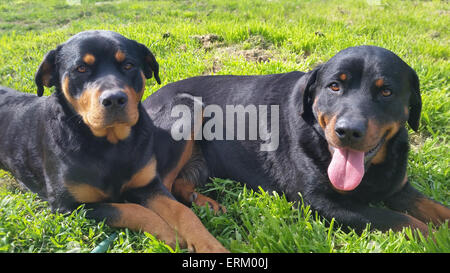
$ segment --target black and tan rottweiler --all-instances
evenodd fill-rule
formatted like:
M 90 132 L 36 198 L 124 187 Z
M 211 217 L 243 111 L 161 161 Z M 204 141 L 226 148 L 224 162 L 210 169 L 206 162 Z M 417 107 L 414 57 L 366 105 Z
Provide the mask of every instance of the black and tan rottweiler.
M 154 76 L 159 83 L 158 66 L 155 58 L 146 46 L 109 31 L 88 31 L 79 33 L 46 54 L 35 76 L 38 96 L 18 92 L 4 87 L 0 87 L 0 167 L 10 171 L 21 184 L 48 201 L 52 208 L 64 212 L 73 210 L 83 203 L 88 210 L 88 216 L 100 220 L 106 219 L 107 225 L 146 231 L 174 246 L 177 238 L 181 245 L 198 252 L 221 252 L 226 250 L 207 230 L 189 208 L 176 201 L 162 184 L 174 179 L 187 160 L 186 155 L 191 147 L 182 143 L 173 141 L 167 133 L 156 128 L 140 103 L 144 92 L 146 80 Z M 47 97 L 42 97 L 45 87 L 55 87 L 56 92 Z
M 253 132 L 246 131 L 245 139 L 220 137 L 216 139 L 197 138 L 194 142 L 188 139 L 183 141 L 193 146 L 193 155 L 173 185 L 168 185 L 174 195 L 181 201 L 187 203 L 192 201 L 201 205 L 208 200 L 217 211 L 219 204 L 196 193 L 194 187 L 205 182 L 208 176 L 228 178 L 245 183 L 255 189 L 259 186 L 266 190 L 284 193 L 290 201 L 303 201 L 327 219 L 334 218 L 340 223 L 360 231 L 370 223 L 372 228 L 383 230 L 399 230 L 408 226 L 427 233 L 427 222 L 440 223 L 450 218 L 450 209 L 426 197 L 413 188 L 408 180 L 406 172 L 409 146 L 406 121 L 413 130 L 418 130 L 421 111 L 421 98 L 418 78 L 414 70 L 389 50 L 373 46 L 359 46 L 343 50 L 328 61 L 307 73 L 299 72 L 258 76 L 209 76 L 195 77 L 166 85 L 143 103 L 156 125 L 169 132 L 182 116 L 172 112 L 182 98 L 190 96 L 202 105 L 201 117 L 204 131 L 209 121 L 218 117 L 206 108 L 212 105 L 226 113 L 226 107 L 240 105 L 247 111 L 243 119 L 230 122 L 219 116 L 220 121 L 208 126 L 209 130 L 222 124 L 226 133 L 235 132 L 237 127 L 244 124 L 246 129 L 251 128 L 250 119 L 251 110 L 262 105 L 279 105 L 278 116 L 272 120 L 273 114 L 268 107 L 266 128 L 276 128 L 280 137 L 274 151 L 261 150 L 262 145 L 268 142 L 262 138 L 252 140 L 248 138 Z M 369 204 L 383 201 L 388 208 L 373 207 Z

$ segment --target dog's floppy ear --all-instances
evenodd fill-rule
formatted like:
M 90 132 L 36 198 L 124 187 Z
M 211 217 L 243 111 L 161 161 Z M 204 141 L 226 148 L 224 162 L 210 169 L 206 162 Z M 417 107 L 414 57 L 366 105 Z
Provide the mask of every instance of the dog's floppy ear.
M 418 77 L 416 73 L 413 69 L 410 70 L 412 70 L 410 82 L 411 82 L 410 89 L 411 87 L 410 93 L 411 91 L 409 102 L 409 116 L 408 123 L 411 128 L 415 131 L 417 131 L 419 127 L 420 118 L 422 106 L 422 103 L 420 91 L 420 85 Z
M 146 78 L 148 79 L 152 77 L 153 74 L 155 78 L 155 79 L 159 85 L 161 82 L 159 76 L 159 65 L 154 56 L 146 46 L 142 44 L 138 43 L 139 46 L 143 57 L 143 71 Z
M 51 50 L 46 54 L 35 75 L 35 82 L 37 86 L 37 95 L 42 97 L 44 90 L 43 86 L 50 87 L 54 86 L 58 80 L 56 68 L 56 54 L 57 50 Z
M 298 97 L 296 99 L 297 102 L 302 102 L 302 109 L 301 113 L 306 112 L 310 109 L 312 105 L 313 95 L 313 87 L 316 81 L 317 75 L 322 66 L 323 65 L 318 65 L 312 70 L 303 75 L 296 85 L 295 89 Z

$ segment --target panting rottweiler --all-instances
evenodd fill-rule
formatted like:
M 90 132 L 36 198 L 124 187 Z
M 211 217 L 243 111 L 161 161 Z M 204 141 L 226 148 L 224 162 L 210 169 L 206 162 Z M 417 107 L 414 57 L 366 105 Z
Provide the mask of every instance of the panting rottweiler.
M 89 217 L 99 220 L 106 219 L 107 225 L 146 231 L 174 246 L 177 240 L 181 246 L 197 252 L 220 252 L 227 251 L 206 229 L 192 211 L 184 205 L 176 201 L 163 185 L 163 181 L 174 179 L 185 163 L 190 146 L 172 140 L 167 133 L 156 128 L 141 104 L 146 80 L 154 76 L 159 83 L 158 64 L 153 55 L 146 46 L 110 31 L 88 31 L 79 33 L 46 54 L 35 76 L 38 96 L 18 92 L 4 87 L 0 87 L 0 167 L 10 171 L 20 183 L 49 202 L 52 208 L 62 212 L 71 211 L 84 203 Z M 56 92 L 47 97 L 43 97 L 44 86 L 49 87 L 55 86 Z
M 195 192 L 195 186 L 200 185 L 210 177 L 228 178 L 245 183 L 255 189 L 259 186 L 266 190 L 284 193 L 290 201 L 302 201 L 327 219 L 335 218 L 339 223 L 361 231 L 370 223 L 371 228 L 382 230 L 400 230 L 404 227 L 413 227 L 427 234 L 427 222 L 440 223 L 450 218 L 450 209 L 426 197 L 412 187 L 406 173 L 409 145 L 406 121 L 413 130 L 418 130 L 421 111 L 421 98 L 418 78 L 414 70 L 391 51 L 376 46 L 358 46 L 343 50 L 329 60 L 307 73 L 299 72 L 257 76 L 205 76 L 191 78 L 164 86 L 143 103 L 156 125 L 169 132 L 181 116 L 171 112 L 174 106 L 179 105 L 182 98 L 191 96 L 205 109 L 211 105 L 224 110 L 229 106 L 238 105 L 246 106 L 279 105 L 279 117 L 271 119 L 272 112 L 268 110 L 267 127 L 278 128 L 279 143 L 274 151 L 261 151 L 261 145 L 266 143 L 264 139 L 215 139 L 183 140 L 194 146 L 192 157 L 180 173 L 173 185 L 166 185 L 179 200 L 185 203 L 194 202 L 201 205 L 207 200 L 217 211 L 220 207 L 216 201 L 206 199 Z M 214 126 L 224 125 L 224 132 L 236 132 L 237 122 L 222 120 Z M 216 116 L 206 110 L 201 117 L 203 126 Z M 250 106 L 247 117 L 240 121 L 250 128 Z M 387 208 L 374 207 L 370 204 L 382 201 Z M 252 133 L 247 130 L 246 138 Z

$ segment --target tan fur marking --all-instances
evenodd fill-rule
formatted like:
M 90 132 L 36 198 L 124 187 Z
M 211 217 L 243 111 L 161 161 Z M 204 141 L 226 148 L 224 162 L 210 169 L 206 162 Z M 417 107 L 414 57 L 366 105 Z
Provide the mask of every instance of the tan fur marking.
M 323 123 L 324 127 L 325 135 L 328 142 L 330 144 L 334 147 L 338 147 L 341 145 L 338 145 L 340 141 L 336 135 L 334 128 L 335 128 L 335 124 L 337 120 L 337 115 L 334 116 L 330 118 L 328 116 L 322 115 L 321 114 L 320 119 L 323 120 L 318 122 L 320 123 L 318 124 Z
M 397 133 L 401 127 L 400 123 L 398 122 L 392 122 L 394 123 L 387 124 L 387 125 L 382 127 L 382 131 L 387 132 L 388 132 L 387 137 L 386 135 L 386 140 L 390 140 L 393 136 L 397 134 Z
M 198 206 L 202 206 L 209 205 L 213 209 L 216 214 L 221 210 L 226 214 L 226 208 L 218 203 L 218 202 L 206 196 L 195 191 L 195 187 L 194 182 L 189 181 L 183 178 L 177 178 L 174 182 L 172 188 L 172 192 L 175 197 L 182 202 L 186 204 L 194 203 Z
M 159 215 L 174 229 L 185 239 L 190 250 L 198 252 L 228 252 L 208 231 L 196 215 L 188 208 L 177 201 L 162 195 L 157 195 L 157 196 L 149 200 L 147 204 L 147 207 L 154 211 Z
M 375 82 L 375 86 L 380 88 L 381 87 L 384 85 L 384 80 L 381 78 L 377 79 Z
M 84 122 L 92 129 L 92 127 L 101 127 L 99 126 L 93 126 L 99 118 L 95 118 L 91 121 L 88 116 L 89 113 L 92 116 L 101 116 L 99 107 L 93 107 L 91 106 L 96 104 L 95 99 L 98 101 L 99 92 L 95 90 L 84 90 L 79 98 L 72 97 L 69 91 L 69 78 L 65 77 L 63 81 L 62 88 L 63 93 L 68 102 L 69 102 L 77 113 L 82 117 Z M 93 115 L 91 108 L 98 111 Z M 93 132 L 96 136 L 98 135 Z
M 67 182 L 66 186 L 71 195 L 79 202 L 84 203 L 94 203 L 102 201 L 108 198 L 108 194 L 96 187 L 86 184 L 75 183 Z
M 113 144 L 117 144 L 120 140 L 123 140 L 127 138 L 131 132 L 131 128 L 132 127 L 127 124 L 120 123 L 116 124 L 115 124 L 111 127 L 107 127 L 105 130 L 105 135 L 108 141 Z M 98 136 L 102 136 L 100 133 Z
M 347 75 L 344 73 L 343 73 L 339 75 L 340 80 L 345 81 L 347 79 Z
M 122 186 L 121 192 L 131 189 L 143 187 L 149 184 L 156 176 L 156 172 L 157 162 L 155 158 L 156 157 L 152 157 L 150 161 L 141 169 L 135 174 L 132 177 L 129 182 L 128 182 Z
M 81 115 L 82 116 L 85 111 L 89 108 L 89 105 L 87 105 L 89 102 L 88 98 L 85 97 L 77 99 L 73 97 L 72 96 L 69 91 L 69 77 L 65 77 L 63 81 L 62 88 L 63 94 L 68 102 L 71 104 L 75 111 Z
M 112 227 L 123 228 L 127 228 L 138 231 L 144 231 L 152 234 L 172 247 L 176 247 L 177 237 L 175 231 L 157 214 L 153 211 L 140 205 L 131 203 L 111 203 L 110 205 L 120 211 L 120 217 L 119 217 L 107 222 L 108 225 Z M 178 237 L 178 241 L 181 247 L 186 247 L 186 244 L 183 239 Z
M 94 64 L 96 59 L 95 56 L 89 53 L 88 53 L 84 55 L 83 60 L 86 64 L 91 65 L 93 65 Z
M 128 100 L 127 109 L 127 113 L 129 120 L 129 124 L 130 126 L 134 126 L 137 122 L 139 117 L 138 106 L 141 100 L 143 95 L 142 91 L 138 93 L 131 87 L 127 86 L 126 85 L 123 91 L 127 94 Z
M 373 158 L 371 161 L 372 164 L 380 164 L 384 162 L 387 152 L 387 147 L 386 143 L 384 143 L 377 153 Z
M 130 126 L 127 124 L 117 124 L 117 125 L 113 127 L 114 133 L 119 140 L 123 140 L 127 138 L 129 135 L 131 131 L 131 126 Z
M 325 120 L 326 120 L 324 115 L 320 112 L 318 112 L 319 122 L 319 124 L 322 128 L 323 129 L 325 130 L 326 129 L 326 125 L 327 125 Z
M 187 162 L 192 155 L 193 148 L 194 144 L 194 140 L 187 140 L 185 147 L 175 168 L 170 171 L 163 179 L 163 183 L 170 192 L 172 189 L 172 185 L 178 174 L 182 168 Z
M 178 174 L 191 157 L 193 152 L 194 146 L 194 140 L 196 132 L 195 133 L 195 128 L 193 129 L 191 133 L 191 139 L 186 141 L 186 143 L 183 151 L 177 164 L 174 169 L 171 170 L 163 179 L 163 183 L 170 192 L 172 189 L 172 185 L 176 178 L 177 178 Z M 196 117 L 194 117 L 198 123 L 196 124 L 202 124 L 203 122 L 203 109 L 200 114 Z
M 445 222 L 446 220 L 450 220 L 450 209 L 434 201 L 427 198 L 419 198 L 414 204 L 414 209 L 408 211 L 411 215 L 415 217 L 424 222 L 431 222 L 436 225 Z
M 172 188 L 172 193 L 177 199 L 186 204 L 188 204 L 194 201 L 193 195 L 195 191 L 195 187 L 194 182 L 188 181 L 185 179 L 181 178 L 177 178 L 174 182 Z
M 382 136 L 386 135 L 385 141 L 382 146 L 374 157 L 371 162 L 373 164 L 380 164 L 384 162 L 387 152 L 387 145 L 390 139 L 397 133 L 400 128 L 400 123 L 394 122 L 381 126 L 377 125 L 375 121 L 369 120 L 368 127 L 367 137 L 371 138 L 363 142 L 368 143 L 375 143 L 378 141 L 380 141 Z M 376 144 L 371 144 L 374 145 Z
M 63 80 L 62 86 L 62 90 L 64 95 L 69 102 L 71 102 L 73 99 L 69 92 L 69 77 L 66 76 Z
M 318 99 L 316 98 L 313 103 L 313 104 L 312 108 L 317 112 L 318 120 L 319 124 L 323 130 L 325 130 L 327 125 L 326 118 L 326 117 L 322 112 L 318 110 L 317 105 Z
M 120 50 L 118 50 L 115 54 L 115 58 L 119 63 L 124 61 L 126 57 L 125 53 Z
M 106 130 L 106 134 L 105 134 L 107 141 L 113 144 L 117 144 L 119 141 L 118 137 L 115 134 L 114 130 L 111 128 L 107 128 Z M 97 135 L 95 136 L 100 136 L 101 138 L 101 135 Z

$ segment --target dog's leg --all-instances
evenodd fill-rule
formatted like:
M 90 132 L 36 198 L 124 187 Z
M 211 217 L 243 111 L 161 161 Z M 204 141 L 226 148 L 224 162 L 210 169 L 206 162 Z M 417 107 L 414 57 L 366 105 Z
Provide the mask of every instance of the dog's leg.
M 189 250 L 197 252 L 228 252 L 205 228 L 198 217 L 187 207 L 173 199 L 163 195 L 159 195 L 152 198 L 147 201 L 147 206 L 158 214 L 174 228 L 186 241 Z
M 204 206 L 209 205 L 213 209 L 216 214 L 221 210 L 225 213 L 226 212 L 226 208 L 218 203 L 218 202 L 206 196 L 195 191 L 195 186 L 193 182 L 191 182 L 184 178 L 177 178 L 173 184 L 172 191 L 173 195 L 181 202 L 187 205 L 194 203 L 198 206 Z
M 157 214 L 149 209 L 137 204 L 129 203 L 93 203 L 91 204 L 86 204 L 84 208 L 88 209 L 87 217 L 92 218 L 98 221 L 106 220 L 106 224 L 112 227 L 123 228 L 128 228 L 132 230 L 149 232 L 173 248 L 176 247 L 177 238 L 176 233 L 169 225 L 166 221 Z M 180 238 L 178 238 L 178 242 L 181 248 L 186 247 L 186 243 Z
M 401 190 L 389 198 L 385 203 L 388 207 L 394 210 L 406 213 L 426 223 L 431 222 L 436 225 L 440 224 L 450 219 L 450 209 L 443 205 L 427 197 L 419 192 L 411 186 L 409 181 Z
M 333 212 L 333 217 L 336 218 L 337 222 L 347 225 L 353 228 L 358 232 L 360 232 L 365 228 L 367 224 L 370 224 L 370 228 L 382 231 L 386 231 L 390 230 L 397 231 L 401 231 L 404 227 L 408 227 L 419 230 L 423 235 L 428 236 L 428 229 L 426 224 L 419 220 L 409 215 L 385 209 L 366 206 L 364 207 L 352 208 L 341 210 L 337 210 Z M 360 207 L 360 204 L 355 205 Z
M 173 184 L 179 173 L 185 164 L 188 162 L 192 155 L 194 144 L 194 140 L 186 140 L 183 148 L 180 154 L 180 159 L 179 157 L 178 161 L 171 171 L 164 175 L 163 182 L 166 188 L 170 191 L 172 191 Z
M 161 217 L 172 229 L 176 231 L 178 235 L 184 239 L 190 251 L 201 252 L 228 252 L 208 231 L 203 225 L 199 218 L 187 207 L 175 200 L 175 199 L 168 191 L 159 178 L 157 178 L 145 187 L 130 190 L 127 192 L 125 198 L 130 201 L 146 207 Z
M 209 204 L 216 214 L 220 210 L 226 213 L 226 209 L 214 200 L 206 196 L 195 191 L 195 187 L 204 185 L 208 180 L 208 168 L 200 148 L 193 140 L 187 140 L 183 146 L 180 158 L 174 168 L 164 176 L 163 183 L 166 187 L 179 201 L 188 206 L 194 203 L 199 206 L 204 206 Z
M 428 228 L 426 224 L 412 216 L 402 213 L 383 208 L 371 207 L 365 204 L 349 200 L 346 196 L 335 196 L 332 198 L 328 195 L 323 196 L 322 194 L 319 196 L 307 196 L 304 200 L 317 200 L 320 202 L 309 202 L 311 208 L 317 211 L 322 216 L 329 220 L 333 218 L 340 224 L 353 228 L 360 233 L 366 228 L 367 224 L 371 224 L 369 228 L 384 231 L 392 230 L 396 231 L 400 231 L 405 227 L 410 227 L 413 229 L 418 229 L 422 234 L 427 235 L 428 233 Z
M 172 188 L 172 194 L 181 202 L 189 206 L 193 203 L 200 207 L 209 204 L 216 214 L 220 210 L 226 213 L 226 209 L 214 200 L 206 196 L 195 191 L 196 187 L 204 185 L 208 180 L 209 174 L 208 167 L 199 145 L 198 144 L 193 147 L 192 155 L 180 171 L 177 178 L 174 182 Z

